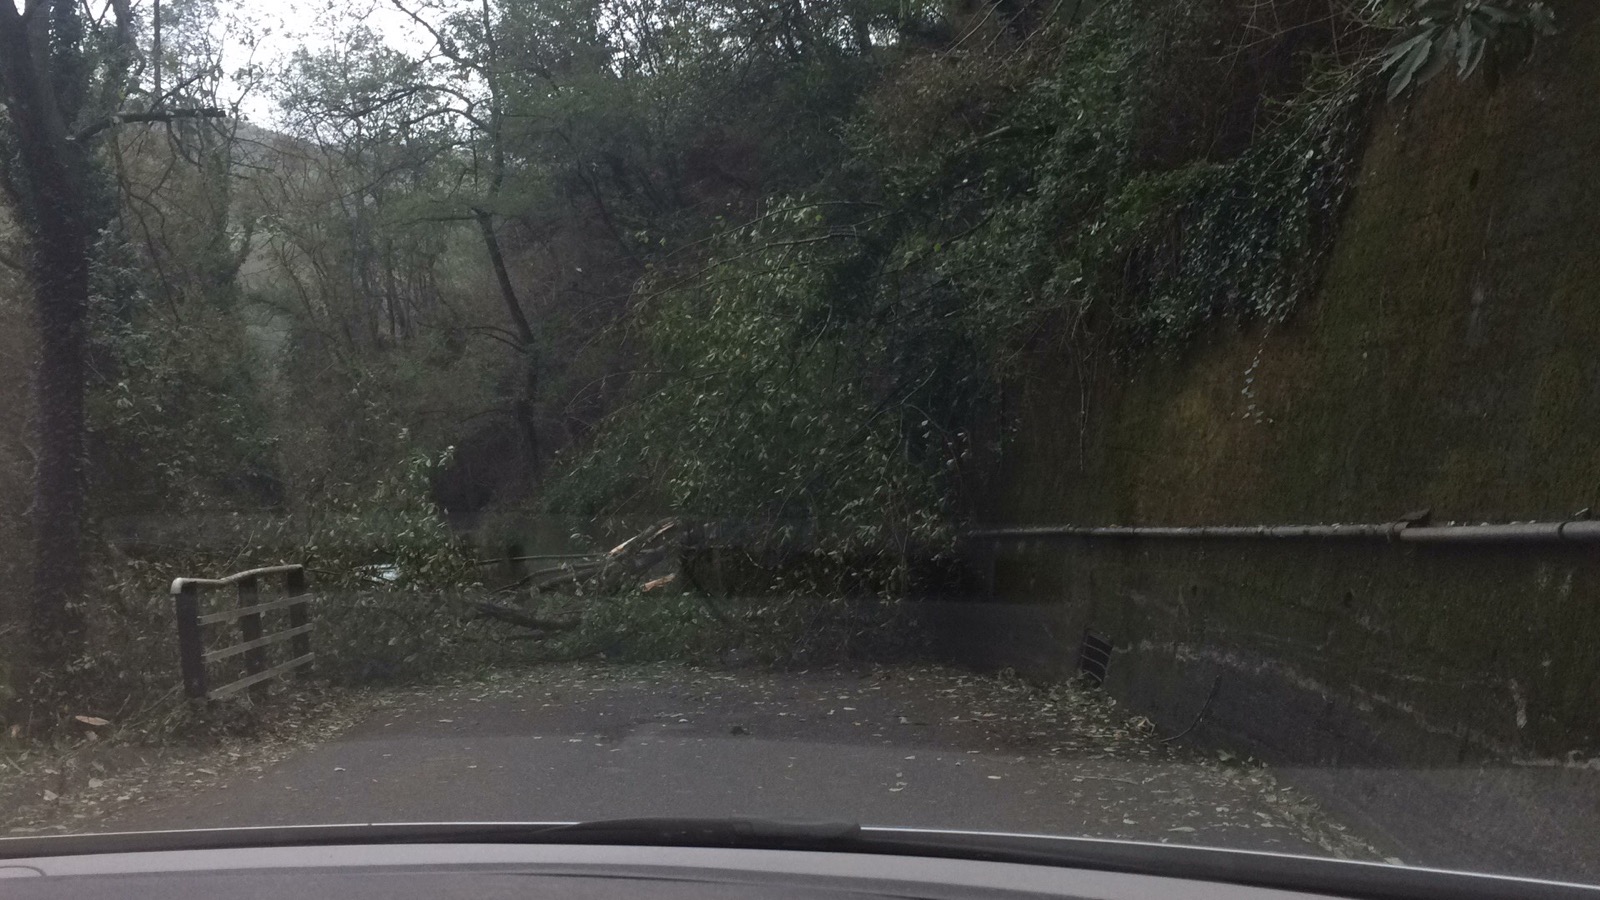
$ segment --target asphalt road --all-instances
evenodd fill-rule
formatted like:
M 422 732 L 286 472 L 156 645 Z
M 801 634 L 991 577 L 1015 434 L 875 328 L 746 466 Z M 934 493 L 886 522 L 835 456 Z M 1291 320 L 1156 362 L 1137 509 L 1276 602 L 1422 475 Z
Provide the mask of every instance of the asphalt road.
M 113 814 L 95 825 L 113 830 L 382 821 L 572 820 L 637 816 L 759 816 L 856 821 L 871 824 L 1040 832 L 1358 856 L 1372 852 L 1261 768 L 1217 759 L 1157 740 L 1146 723 L 1130 720 L 1098 694 L 1058 691 L 1048 696 L 1011 684 L 940 669 L 901 668 L 819 673 L 705 672 L 670 666 L 631 668 L 555 667 L 474 684 L 403 695 L 333 740 L 306 748 L 259 772 L 233 772 Z

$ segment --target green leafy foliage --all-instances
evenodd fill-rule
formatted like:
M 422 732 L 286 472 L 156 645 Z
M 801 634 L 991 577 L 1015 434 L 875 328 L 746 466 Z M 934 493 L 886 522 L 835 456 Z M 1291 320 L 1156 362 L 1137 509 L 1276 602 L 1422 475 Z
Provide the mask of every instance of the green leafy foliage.
M 94 472 L 100 483 L 95 493 L 98 508 L 106 515 L 163 515 L 175 511 L 272 503 L 279 489 L 271 461 L 275 443 L 252 366 L 252 355 L 231 321 L 217 315 L 164 327 L 107 316 L 95 324 L 94 340 L 110 377 L 90 394 Z
M 838 563 L 838 577 L 868 590 L 886 589 L 901 577 L 906 547 L 935 542 L 943 529 L 937 472 L 964 451 L 962 436 L 940 433 L 943 426 L 918 410 L 944 406 L 931 400 L 945 385 L 936 383 L 950 357 L 913 353 L 921 316 L 884 331 L 872 321 L 890 313 L 872 280 L 856 282 L 862 269 L 882 263 L 847 225 L 850 205 L 820 205 L 797 200 L 780 204 L 753 223 L 733 230 L 709 245 L 706 276 L 655 294 L 644 322 L 651 357 L 664 372 L 643 388 L 631 407 L 607 423 L 594 450 L 579 460 L 551 497 L 556 507 L 598 515 L 666 509 L 702 521 L 735 521 L 756 545 L 801 545 Z
M 320 569 L 323 585 L 337 589 L 370 588 L 375 581 L 389 582 L 401 587 L 435 587 L 469 582 L 471 569 L 458 536 L 449 528 L 430 493 L 433 474 L 450 463 L 452 449 L 435 454 L 410 449 L 393 470 L 379 477 L 348 484 L 328 485 L 323 496 L 303 514 L 308 525 L 295 536 L 308 564 Z M 395 442 L 404 448 L 409 436 L 401 431 Z M 384 567 L 389 575 L 375 575 L 375 567 Z
M 1236 61 L 1216 58 L 1215 34 L 1240 37 L 1225 5 L 1109 3 L 1039 23 L 1020 35 L 977 19 L 966 38 L 991 50 L 910 56 L 861 97 L 844 135 L 850 161 L 803 192 L 774 198 L 742 225 L 722 225 L 698 245 L 693 264 L 664 268 L 640 290 L 636 323 L 648 370 L 549 494 L 556 509 L 589 514 L 670 513 L 705 522 L 739 522 L 784 549 L 793 589 L 892 594 L 905 590 L 918 566 L 938 562 L 936 550 L 955 522 L 975 512 L 985 465 L 1000 431 L 1001 386 L 1032 353 L 1176 347 L 1218 322 L 1285 319 L 1310 290 L 1347 186 L 1368 95 L 1359 65 L 1305 54 L 1255 78 L 1275 85 L 1273 97 L 1229 80 Z M 1255 125 L 1241 130 L 1229 117 L 1243 90 Z M 1175 107 L 1198 119 L 1193 128 L 1176 131 L 1168 125 Z
M 144 543 L 138 555 L 111 554 L 96 567 L 94 603 L 83 610 L 93 624 L 85 650 L 71 661 L 65 674 L 75 708 L 123 720 L 181 705 L 176 639 L 169 586 L 175 577 L 216 577 L 258 566 L 290 562 L 306 563 L 315 604 L 317 671 L 322 678 L 344 683 L 412 681 L 486 665 L 509 665 L 528 660 L 526 647 L 488 639 L 494 632 L 473 618 L 464 601 L 474 576 L 458 537 L 449 529 L 430 498 L 430 478 L 449 455 L 414 452 L 382 477 L 332 493 L 309 517 L 206 514 L 204 542 L 190 538 L 180 546 Z M 243 675 L 238 659 L 214 666 L 214 680 Z M 235 601 L 229 591 L 215 591 L 202 599 L 225 607 Z M 280 583 L 262 583 L 263 593 L 281 590 Z M 209 639 L 223 640 L 220 630 Z
M 553 658 L 601 655 L 612 661 L 638 662 L 679 659 L 710 665 L 810 666 L 869 660 L 881 662 L 914 657 L 921 647 L 911 604 L 864 598 L 855 599 L 788 593 L 759 598 L 712 599 L 683 592 L 632 592 L 588 600 L 579 629 L 556 640 L 546 653 Z
M 1021 83 L 991 108 L 984 130 L 950 146 L 920 173 L 900 163 L 894 171 L 900 196 L 956 197 L 962 216 L 936 206 L 928 213 L 945 245 L 931 272 L 963 293 L 970 327 L 990 336 L 989 352 L 1000 364 L 1031 351 L 1043 322 L 1080 340 L 1073 354 L 1097 345 L 1122 353 L 1147 345 L 1174 347 L 1218 320 L 1284 319 L 1309 290 L 1346 190 L 1367 97 L 1357 67 L 1327 57 L 1290 57 L 1287 66 L 1255 76 L 1277 82 L 1279 96 L 1251 96 L 1253 128 L 1243 131 L 1229 119 L 1240 87 L 1229 82 L 1230 60 L 1206 49 L 1237 27 L 1220 11 L 1176 5 L 1161 10 L 1106 3 L 1087 19 L 1053 35 L 1054 46 L 1014 63 Z M 1180 105 L 1196 124 L 1187 131 L 1172 127 L 1173 109 Z
M 1140 174 L 1130 179 L 1107 205 L 1099 226 L 1099 291 L 1126 289 L 1137 302 L 1132 322 L 1134 340 L 1170 344 L 1195 337 L 1202 328 L 1222 317 L 1238 321 L 1283 321 L 1315 287 L 1322 258 L 1350 186 L 1365 99 L 1359 81 L 1346 72 L 1333 72 L 1282 109 L 1282 118 L 1237 157 L 1221 162 L 1197 161 L 1171 171 Z M 1102 276 L 1113 266 L 1123 267 L 1111 285 Z
M 1416 0 L 1407 13 L 1411 23 L 1402 29 L 1383 53 L 1380 71 L 1389 74 L 1387 94 L 1391 101 L 1414 87 L 1420 87 L 1451 67 L 1462 80 L 1473 75 L 1492 52 L 1511 57 L 1527 54 L 1536 39 L 1556 33 L 1554 12 L 1546 2 L 1486 2 L 1482 0 Z
M 510 639 L 503 628 L 478 618 L 470 603 L 483 592 L 477 568 L 458 534 L 449 526 L 432 497 L 432 481 L 451 463 L 452 449 L 435 454 L 411 450 L 387 476 L 339 486 L 307 513 L 307 523 L 287 522 L 285 527 L 312 573 L 318 604 L 318 640 L 331 649 L 318 660 L 321 674 L 343 683 L 412 682 L 484 667 L 524 664 L 543 658 L 536 647 Z M 409 436 L 400 433 L 396 444 L 406 447 Z

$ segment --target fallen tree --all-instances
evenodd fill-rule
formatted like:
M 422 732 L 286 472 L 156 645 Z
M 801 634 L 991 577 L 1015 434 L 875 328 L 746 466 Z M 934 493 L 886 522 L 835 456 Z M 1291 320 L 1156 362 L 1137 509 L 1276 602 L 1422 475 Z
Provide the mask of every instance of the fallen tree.
M 651 571 L 682 550 L 684 528 L 677 519 L 668 519 L 654 524 L 594 559 L 580 560 L 533 572 L 497 592 L 503 595 L 522 595 L 529 599 L 556 592 L 583 595 L 615 594 L 633 587 L 645 592 L 658 589 L 676 581 L 676 573 L 661 575 Z M 581 625 L 581 616 L 559 618 L 536 614 L 512 602 L 486 599 L 475 601 L 473 607 L 479 617 L 548 633 L 571 631 Z
M 563 619 L 543 618 L 511 605 L 489 600 L 474 601 L 473 606 L 480 617 L 528 628 L 542 632 L 559 632 L 573 630 L 581 624 L 581 618 Z

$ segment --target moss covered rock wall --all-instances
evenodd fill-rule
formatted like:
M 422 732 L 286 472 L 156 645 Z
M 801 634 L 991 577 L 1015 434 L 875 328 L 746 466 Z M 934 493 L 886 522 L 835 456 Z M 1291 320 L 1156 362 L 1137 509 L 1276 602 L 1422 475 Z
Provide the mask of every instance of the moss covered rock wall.
M 1383 522 L 1424 507 L 1443 521 L 1558 520 L 1600 503 L 1600 101 L 1600 23 L 1590 11 L 1568 6 L 1565 33 L 1498 86 L 1436 82 L 1408 105 L 1390 106 L 1378 116 L 1320 293 L 1287 324 L 1218 329 L 1180 357 L 1097 364 L 1047 359 L 1015 387 L 999 492 L 989 518 L 1009 524 L 1221 524 Z M 1076 540 L 999 548 L 993 565 L 995 599 L 1034 610 L 1018 655 L 966 628 L 951 634 L 954 645 L 983 646 L 988 661 L 1060 671 L 1072 668 L 1083 628 L 1110 635 L 1116 646 L 1109 685 L 1172 729 L 1185 726 L 1212 695 L 1206 725 L 1216 737 L 1242 739 L 1282 762 L 1432 767 L 1443 772 L 1496 762 L 1571 773 L 1600 766 L 1600 548 L 1429 550 L 1398 546 Z M 1522 825 L 1519 841 L 1557 841 L 1572 821 Z M 1600 806 L 1575 800 L 1593 826 Z

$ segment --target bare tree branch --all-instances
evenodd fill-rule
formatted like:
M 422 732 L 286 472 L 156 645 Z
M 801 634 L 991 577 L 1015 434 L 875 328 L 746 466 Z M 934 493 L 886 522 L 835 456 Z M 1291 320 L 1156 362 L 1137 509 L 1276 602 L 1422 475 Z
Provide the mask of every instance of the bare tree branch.
M 168 123 L 179 120 L 190 119 L 218 119 L 227 117 L 227 111 L 217 107 L 202 107 L 196 108 L 142 112 L 131 112 L 117 113 L 92 123 L 70 138 L 81 143 L 112 127 L 125 124 L 154 123 Z

